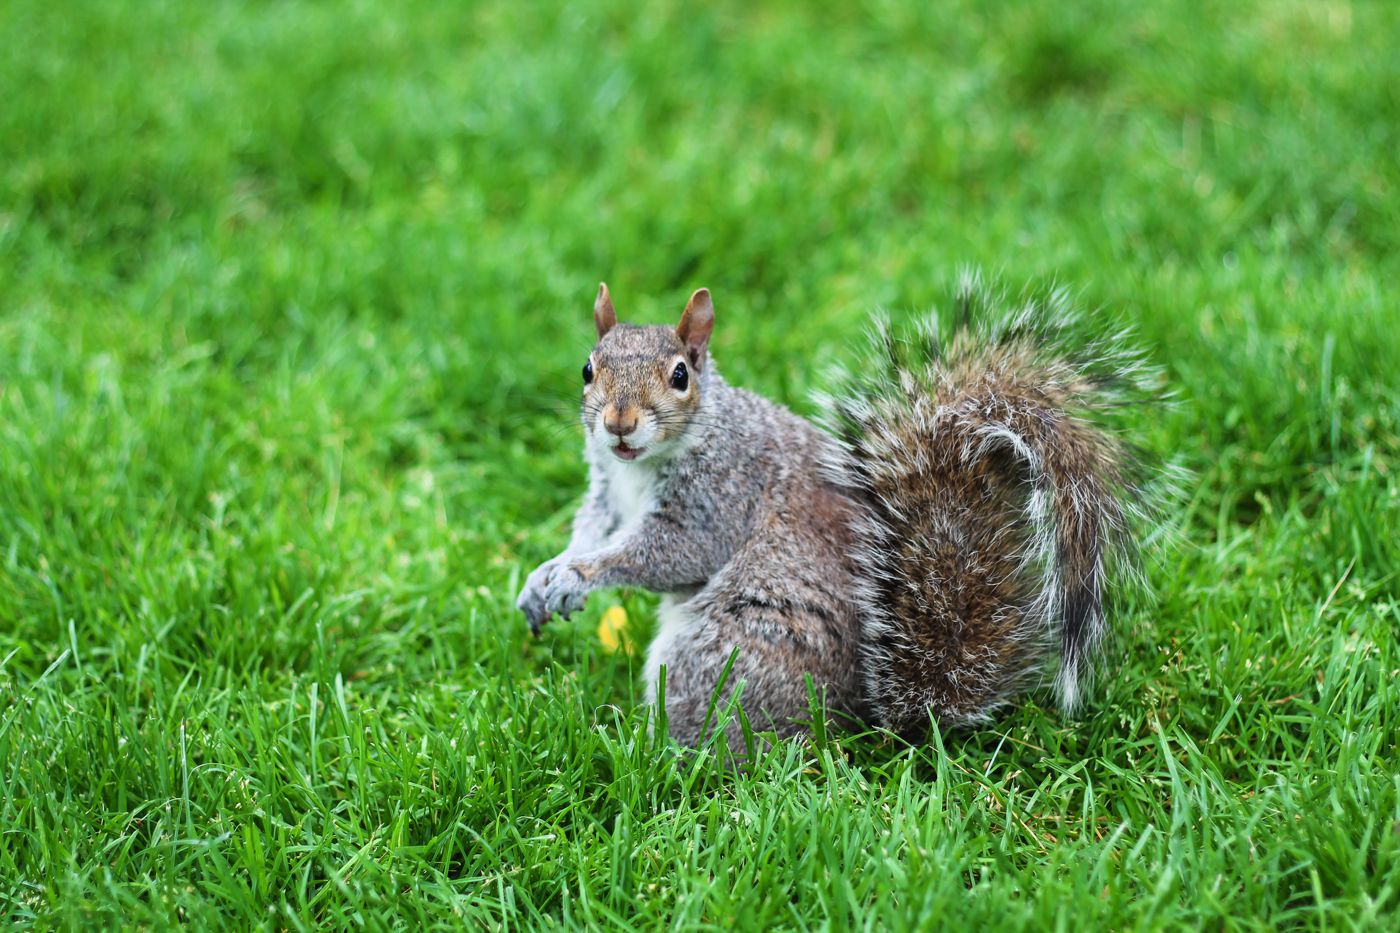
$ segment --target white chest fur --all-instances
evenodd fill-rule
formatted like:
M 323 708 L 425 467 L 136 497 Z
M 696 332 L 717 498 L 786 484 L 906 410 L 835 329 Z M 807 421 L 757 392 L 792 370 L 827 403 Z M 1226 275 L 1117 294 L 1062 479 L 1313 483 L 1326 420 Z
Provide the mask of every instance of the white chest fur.
M 636 528 L 643 518 L 655 509 L 657 491 L 661 481 L 658 472 L 647 463 L 625 463 L 605 453 L 601 466 L 606 475 L 608 495 L 612 505 L 621 519 L 619 534 L 625 534 Z

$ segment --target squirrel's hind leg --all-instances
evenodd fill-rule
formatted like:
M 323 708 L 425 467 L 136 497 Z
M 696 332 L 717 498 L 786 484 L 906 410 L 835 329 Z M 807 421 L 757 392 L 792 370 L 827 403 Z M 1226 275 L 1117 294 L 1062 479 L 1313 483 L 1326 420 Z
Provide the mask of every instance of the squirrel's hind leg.
M 665 667 L 665 707 L 668 732 L 679 743 L 698 747 L 710 738 L 721 721 L 731 755 L 743 755 L 745 738 L 735 698 L 754 732 L 775 732 L 781 739 L 806 733 L 812 713 L 807 676 L 831 713 L 855 717 L 858 707 L 858 677 L 853 654 L 848 664 L 840 661 L 851 648 L 833 636 L 855 624 L 854 617 L 833 621 L 830 609 L 744 589 L 726 586 L 722 575 L 698 595 L 683 602 L 663 599 L 657 636 L 650 647 L 645 670 L 648 703 L 656 703 L 661 670 Z

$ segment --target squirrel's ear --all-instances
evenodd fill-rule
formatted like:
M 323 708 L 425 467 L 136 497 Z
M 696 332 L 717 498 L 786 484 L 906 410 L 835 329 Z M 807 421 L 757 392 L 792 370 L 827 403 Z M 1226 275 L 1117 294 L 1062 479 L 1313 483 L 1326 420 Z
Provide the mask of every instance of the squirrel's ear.
M 693 293 L 677 327 L 677 334 L 686 347 L 688 355 L 693 365 L 699 366 L 714 327 L 714 312 L 710 294 L 707 289 L 701 288 Z
M 600 339 L 617 324 L 616 315 L 606 283 L 600 283 L 594 309 L 594 318 L 597 334 Z

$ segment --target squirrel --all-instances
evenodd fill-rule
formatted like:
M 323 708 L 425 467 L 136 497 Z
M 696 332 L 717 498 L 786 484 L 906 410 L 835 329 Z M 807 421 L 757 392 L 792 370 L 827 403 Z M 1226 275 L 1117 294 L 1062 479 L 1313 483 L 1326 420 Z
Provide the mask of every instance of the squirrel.
M 581 416 L 590 481 L 566 550 L 529 574 L 517 601 L 536 635 L 551 616 L 569 617 L 594 589 L 628 585 L 661 594 L 658 630 L 645 657 L 646 700 L 655 705 L 664 668 L 664 719 L 674 740 L 698 746 L 713 728 L 713 698 L 738 699 L 751 722 L 784 738 L 807 731 L 813 687 L 830 714 L 914 738 L 930 727 L 981 725 L 1054 669 L 1056 699 L 1068 715 L 1079 709 L 1107 628 L 1107 598 L 1137 578 L 1134 531 L 1149 514 L 1149 472 L 1140 453 L 1104 426 L 1109 411 L 1150 392 L 1154 376 L 1119 333 L 1074 342 L 1075 312 L 1062 289 L 1009 306 L 1003 293 L 968 275 L 958 298 L 960 324 L 945 341 L 932 314 L 909 340 L 877 321 L 870 360 L 817 400 L 821 414 L 816 424 L 723 380 L 708 352 L 716 316 L 709 290 L 694 291 L 676 327 L 619 323 L 606 283 L 600 284 L 593 310 L 597 341 L 582 369 Z M 743 747 L 737 719 L 724 728 L 730 748 Z

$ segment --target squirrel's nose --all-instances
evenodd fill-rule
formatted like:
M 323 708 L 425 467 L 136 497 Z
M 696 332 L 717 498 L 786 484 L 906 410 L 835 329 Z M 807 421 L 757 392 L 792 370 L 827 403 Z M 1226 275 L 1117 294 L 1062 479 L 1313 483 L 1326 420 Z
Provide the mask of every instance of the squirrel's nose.
M 635 431 L 638 425 L 638 418 L 637 413 L 633 408 L 623 411 L 616 408 L 611 408 L 604 412 L 604 427 L 610 433 L 622 438 L 629 436 Z

